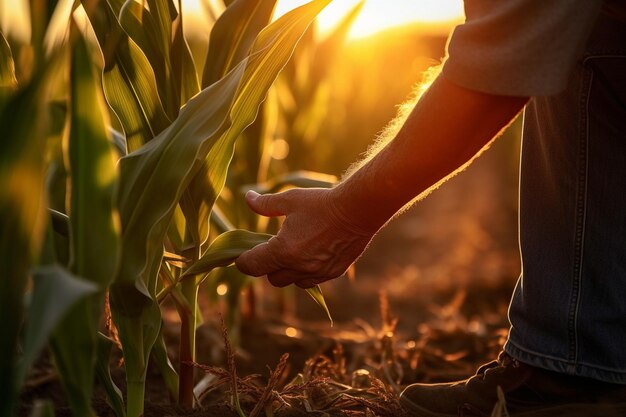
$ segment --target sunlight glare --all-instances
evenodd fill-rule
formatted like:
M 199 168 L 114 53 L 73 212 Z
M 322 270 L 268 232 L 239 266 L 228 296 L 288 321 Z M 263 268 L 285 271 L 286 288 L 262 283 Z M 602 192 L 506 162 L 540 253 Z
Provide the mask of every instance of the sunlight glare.
M 9 34 L 19 41 L 25 43 L 30 42 L 30 16 L 27 2 L 24 0 L 0 0 L 0 27 L 5 35 Z
M 223 296 L 227 294 L 228 292 L 228 287 L 226 284 L 222 283 L 218 285 L 216 291 L 218 295 Z
M 285 330 L 285 334 L 289 337 L 293 338 L 299 335 L 297 334 L 299 333 L 297 329 L 293 327 L 287 327 Z
M 439 24 L 446 23 L 449 27 L 463 20 L 463 7 L 462 0 L 396 0 L 392 2 L 385 0 L 366 0 L 362 10 L 353 25 L 349 35 L 352 39 L 366 37 L 387 29 L 412 23 Z M 326 33 L 336 26 L 349 10 L 357 4 L 359 0 L 334 0 L 320 14 L 318 19 L 320 31 Z M 306 0 L 278 0 L 275 16 L 279 16 L 294 8 L 308 2 Z
M 272 142 L 271 149 L 271 155 L 273 159 L 278 160 L 284 160 L 289 154 L 290 149 L 289 144 L 286 140 L 282 139 L 277 139 Z

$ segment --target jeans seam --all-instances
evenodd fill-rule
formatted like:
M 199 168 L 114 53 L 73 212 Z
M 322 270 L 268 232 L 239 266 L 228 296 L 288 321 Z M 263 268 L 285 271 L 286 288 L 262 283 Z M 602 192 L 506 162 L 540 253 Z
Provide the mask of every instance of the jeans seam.
M 508 338 L 504 350 L 511 356 L 515 355 L 515 352 L 511 352 L 510 350 L 521 352 L 526 355 L 540 359 L 553 362 L 554 364 L 558 363 L 566 367 L 570 365 L 568 361 L 558 357 L 538 352 L 534 350 L 523 347 L 518 343 Z M 626 374 L 626 369 L 618 369 L 585 362 L 579 362 L 576 366 L 592 369 L 598 371 L 622 375 Z M 521 358 L 515 358 L 519 360 Z
M 581 88 L 579 142 L 579 165 L 577 179 L 576 213 L 575 230 L 573 274 L 568 321 L 569 351 L 569 360 L 572 365 L 576 365 L 578 358 L 578 317 L 582 288 L 582 276 L 584 253 L 584 242 L 587 205 L 588 155 L 588 131 L 589 127 L 588 110 L 590 91 L 593 79 L 593 74 L 591 71 L 587 77 L 584 73 Z

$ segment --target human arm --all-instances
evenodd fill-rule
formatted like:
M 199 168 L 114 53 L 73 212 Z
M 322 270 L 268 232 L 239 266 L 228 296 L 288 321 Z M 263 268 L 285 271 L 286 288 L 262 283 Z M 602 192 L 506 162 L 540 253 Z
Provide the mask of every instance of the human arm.
M 249 204 L 256 213 L 268 216 L 286 215 L 285 221 L 277 236 L 240 256 L 236 263 L 242 272 L 255 276 L 267 275 L 272 285 L 283 286 L 293 283 L 302 287 L 308 287 L 342 275 L 345 271 L 363 251 L 376 231 L 408 203 L 465 166 L 515 117 L 527 102 L 527 98 L 486 94 L 460 87 L 440 75 L 420 99 L 395 137 L 366 163 L 349 177 L 332 189 L 296 189 L 277 194 L 260 196 L 246 195 Z

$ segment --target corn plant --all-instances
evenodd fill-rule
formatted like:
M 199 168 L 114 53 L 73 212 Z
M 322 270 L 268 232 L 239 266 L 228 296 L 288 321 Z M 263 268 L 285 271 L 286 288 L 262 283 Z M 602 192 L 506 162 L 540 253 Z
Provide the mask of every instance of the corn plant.
M 56 1 L 32 0 L 32 48 L 34 55 L 32 76 L 23 80 L 16 78 L 11 48 L 3 35 L 0 41 L 0 119 L 3 132 L 0 159 L 0 212 L 2 224 L 2 270 L 0 314 L 4 322 L 11 323 L 0 347 L 0 415 L 11 415 L 16 393 L 37 353 L 50 335 L 52 352 L 74 415 L 93 415 L 90 405 L 95 374 L 108 391 L 110 403 L 117 415 L 142 416 L 148 359 L 152 353 L 174 397 L 183 405 L 193 405 L 193 368 L 198 286 L 212 269 L 230 264 L 242 252 L 271 237 L 240 230 L 230 231 L 209 242 L 209 220 L 212 208 L 223 187 L 236 140 L 253 121 L 273 81 L 289 59 L 298 40 L 313 19 L 331 0 L 314 0 L 268 25 L 275 0 L 233 0 L 214 26 L 200 91 L 198 72 L 183 34 L 182 4 L 166 0 L 127 1 L 119 0 L 86 1 L 74 4 L 68 40 L 46 55 L 42 45 Z M 106 290 L 123 350 L 126 375 L 126 407 L 122 406 L 122 396 L 110 377 L 108 363 L 111 341 L 97 331 Z M 170 364 L 162 337 L 160 301 L 171 295 L 181 313 L 180 380 Z M 23 308 L 20 304 L 30 276 L 33 282 L 20 366 L 13 366 Z M 57 174 L 68 179 L 62 191 L 44 188 L 46 167 L 53 168 L 56 154 L 65 161 Z M 50 115 L 55 107 L 66 121 L 61 135 L 55 135 Z M 74 25 L 74 15 L 80 12 L 87 16 L 89 28 Z M 47 197 L 55 195 L 57 210 L 46 211 Z M 69 94 L 55 92 L 59 79 L 64 80 Z M 52 148 L 49 137 L 62 138 L 65 146 Z M 325 307 L 319 287 L 309 292 Z M 116 162 L 114 143 L 122 155 Z M 104 63 L 97 71 L 97 54 Z M 119 125 L 121 134 L 110 128 Z
M 313 155 L 318 155 L 320 142 L 323 148 L 332 148 L 327 138 L 314 138 L 318 128 L 328 116 L 328 78 L 333 65 L 340 58 L 347 33 L 364 3 L 359 1 L 331 32 L 321 40 L 315 22 L 304 34 L 295 50 L 294 55 L 271 88 L 267 99 L 261 107 L 256 120 L 244 133 L 244 139 L 237 147 L 227 180 L 227 188 L 230 193 L 220 195 L 217 206 L 223 214 L 221 219 L 216 219 L 216 226 L 226 229 L 235 227 L 252 230 L 262 233 L 274 233 L 276 224 L 250 211 L 241 197 L 248 190 L 252 189 L 260 193 L 275 193 L 291 187 L 330 187 L 338 181 L 335 176 L 300 169 L 308 164 L 310 169 L 320 167 L 310 163 Z M 254 318 L 257 311 L 257 280 L 250 279 L 234 268 L 224 268 L 211 278 L 207 287 L 210 299 L 216 299 L 218 285 L 226 284 L 227 325 L 233 342 L 238 342 L 242 310 L 247 313 L 246 319 Z M 296 153 L 296 157 L 290 155 L 287 161 L 273 159 L 272 152 L 275 141 L 284 138 Z M 289 302 L 292 288 L 275 289 L 281 313 L 286 313 L 284 307 Z M 290 107 L 285 103 L 296 101 L 296 107 Z M 318 144 L 315 153 L 311 142 Z M 302 157 L 305 146 L 308 154 Z M 306 127 L 306 133 L 301 131 Z

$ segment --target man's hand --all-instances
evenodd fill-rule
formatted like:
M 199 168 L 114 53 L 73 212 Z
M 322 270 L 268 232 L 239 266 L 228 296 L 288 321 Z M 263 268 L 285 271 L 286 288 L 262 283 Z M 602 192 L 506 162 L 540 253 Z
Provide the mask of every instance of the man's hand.
M 247 204 L 257 213 L 266 216 L 287 216 L 277 236 L 247 252 L 243 253 L 236 261 L 236 266 L 241 272 L 253 276 L 267 276 L 271 284 L 278 287 L 283 287 L 293 283 L 303 288 L 308 288 L 325 281 L 341 276 L 362 253 L 376 231 L 365 231 L 352 226 L 338 208 L 333 195 L 333 190 L 325 189 L 293 189 L 282 193 L 262 195 L 249 191 L 246 195 Z

